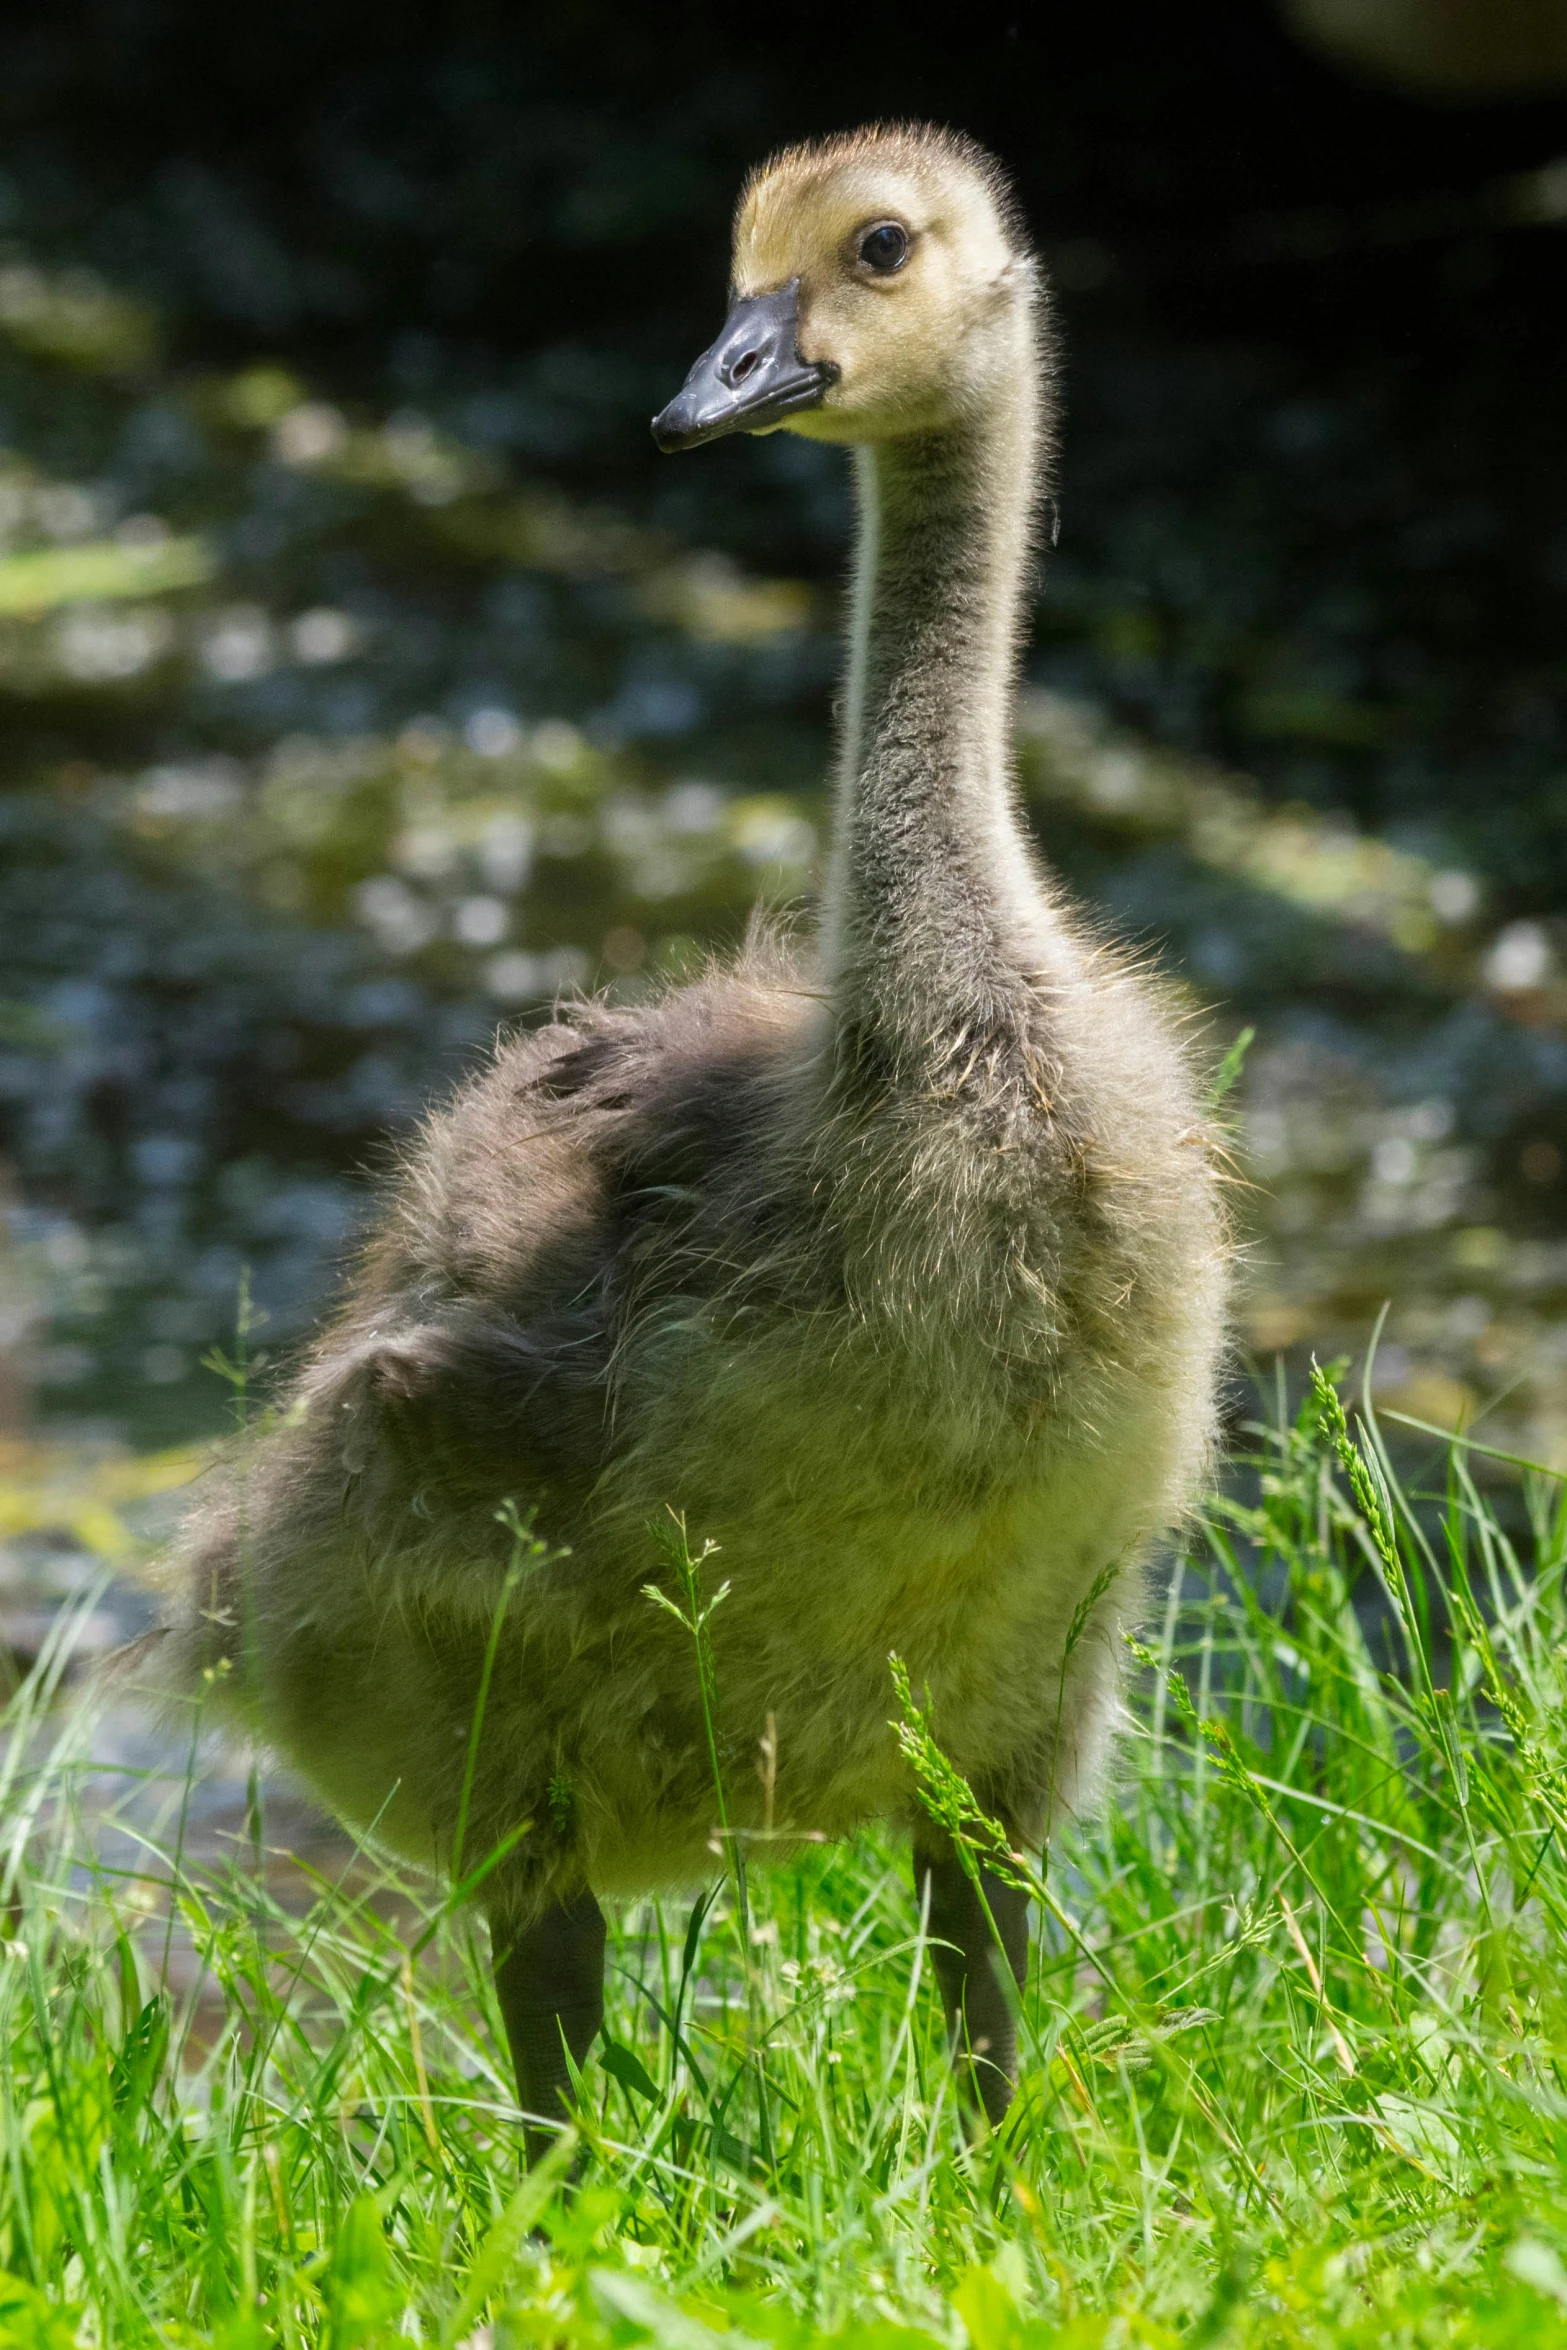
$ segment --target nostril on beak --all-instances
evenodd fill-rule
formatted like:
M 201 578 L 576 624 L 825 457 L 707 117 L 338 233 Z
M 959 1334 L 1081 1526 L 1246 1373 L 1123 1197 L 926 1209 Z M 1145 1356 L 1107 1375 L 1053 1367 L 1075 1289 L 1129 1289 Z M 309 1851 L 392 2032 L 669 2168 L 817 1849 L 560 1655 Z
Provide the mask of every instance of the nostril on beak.
M 687 449 L 734 431 L 770 431 L 800 410 L 820 405 L 837 371 L 827 362 L 806 363 L 797 349 L 797 280 L 771 293 L 737 298 L 717 340 L 694 362 L 679 393 L 653 421 L 653 441 L 665 452 Z

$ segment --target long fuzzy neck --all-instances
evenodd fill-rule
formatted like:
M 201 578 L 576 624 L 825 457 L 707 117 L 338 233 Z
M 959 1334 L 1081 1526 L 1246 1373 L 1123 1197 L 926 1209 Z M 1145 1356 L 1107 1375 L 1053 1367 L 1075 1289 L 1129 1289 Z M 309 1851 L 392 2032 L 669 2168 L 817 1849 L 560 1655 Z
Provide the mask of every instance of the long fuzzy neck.
M 856 450 L 859 526 L 846 704 L 822 945 L 840 1033 L 880 1039 L 878 1058 L 916 1081 L 966 1034 L 993 1032 L 1022 993 L 1022 976 L 1049 959 L 1051 922 L 1012 802 L 1011 743 L 1022 607 L 1043 464 L 1041 364 L 1029 303 L 1018 297 L 1015 356 L 979 416 L 942 431 Z

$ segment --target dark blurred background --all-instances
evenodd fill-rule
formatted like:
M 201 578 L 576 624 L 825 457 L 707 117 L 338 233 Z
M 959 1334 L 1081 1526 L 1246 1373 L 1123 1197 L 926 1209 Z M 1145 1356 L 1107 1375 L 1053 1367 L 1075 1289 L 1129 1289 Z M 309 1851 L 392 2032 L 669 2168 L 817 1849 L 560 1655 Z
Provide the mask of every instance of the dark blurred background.
M 1256 1028 L 1242 1086 L 1250 1281 L 1242 1337 L 1258 1366 L 1360 1347 L 1387 1298 L 1380 1392 L 1419 1418 L 1483 1411 L 1497 1436 L 1567 1459 L 1567 456 L 1564 452 L 1567 15 L 1549 0 L 1354 0 L 955 10 L 696 8 L 107 0 L 101 6 L 10 6 L 0 31 L 0 1108 L 11 1243 L 0 1270 L 1 1407 L 16 1446 L 149 1447 L 216 1426 L 226 1391 L 201 1358 L 231 1332 L 243 1277 L 283 1351 L 311 1324 L 393 1138 L 494 1036 L 574 983 L 637 992 L 737 931 L 752 898 L 807 899 L 818 851 L 848 511 L 839 459 L 782 435 L 659 460 L 646 425 L 722 318 L 729 209 L 744 169 L 777 143 L 877 116 L 930 115 L 972 130 L 1012 169 L 1058 291 L 1067 396 L 1058 547 L 1043 576 L 1023 718 L 1022 783 L 1047 852 L 1207 1008 L 1213 1050 Z

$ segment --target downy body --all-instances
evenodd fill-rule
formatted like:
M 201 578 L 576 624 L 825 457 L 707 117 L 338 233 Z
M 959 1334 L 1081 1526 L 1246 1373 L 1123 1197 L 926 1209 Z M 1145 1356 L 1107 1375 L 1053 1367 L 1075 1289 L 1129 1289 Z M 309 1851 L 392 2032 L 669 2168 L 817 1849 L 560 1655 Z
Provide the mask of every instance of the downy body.
M 715 1799 L 692 1641 L 643 1590 L 672 1580 L 653 1529 L 681 1513 L 711 1596 L 721 1757 L 733 1823 L 837 1837 L 870 1817 L 910 1818 L 913 1792 L 892 1735 L 888 1652 L 904 1657 L 947 1753 L 1022 1835 L 1084 1800 L 1102 1769 L 1117 1706 L 1119 1635 L 1151 1546 L 1186 1510 L 1210 1448 L 1224 1312 L 1226 1236 L 1190 1058 L 1164 993 L 1069 908 L 1022 832 L 1010 772 L 1015 673 L 1054 416 L 1042 289 L 989 163 L 946 133 L 882 132 L 777 159 L 742 200 L 734 265 L 740 309 L 792 289 L 796 365 L 818 368 L 825 396 L 784 416 L 790 428 L 854 443 L 859 529 L 829 869 L 816 935 L 759 930 L 736 960 L 632 1009 L 586 1002 L 507 1042 L 410 1146 L 376 1238 L 269 1430 L 233 1457 L 193 1515 L 176 1564 L 164 1676 L 236 1710 L 301 1767 L 329 1803 L 421 1863 L 470 1866 L 529 1821 L 486 1896 L 524 1919 L 582 1886 L 621 1895 L 710 1875 Z M 907 224 L 896 284 L 833 273 L 843 237 L 884 212 Z M 510 1499 L 542 1543 L 507 1584 L 517 1544 L 495 1514 Z M 484 1652 L 497 1639 L 480 1737 L 471 1737 Z M 754 1767 L 773 1724 L 776 1784 Z

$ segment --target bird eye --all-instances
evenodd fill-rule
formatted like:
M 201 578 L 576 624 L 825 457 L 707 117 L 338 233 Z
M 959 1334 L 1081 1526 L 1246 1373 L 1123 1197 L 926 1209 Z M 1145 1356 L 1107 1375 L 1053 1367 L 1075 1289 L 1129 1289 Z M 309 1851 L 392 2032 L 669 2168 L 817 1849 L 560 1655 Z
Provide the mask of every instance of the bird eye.
M 897 222 L 882 222 L 868 229 L 861 238 L 857 255 L 862 264 L 876 274 L 889 275 L 898 270 L 908 258 L 910 243 L 907 231 Z

